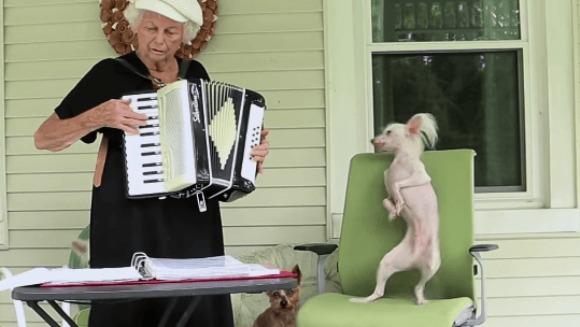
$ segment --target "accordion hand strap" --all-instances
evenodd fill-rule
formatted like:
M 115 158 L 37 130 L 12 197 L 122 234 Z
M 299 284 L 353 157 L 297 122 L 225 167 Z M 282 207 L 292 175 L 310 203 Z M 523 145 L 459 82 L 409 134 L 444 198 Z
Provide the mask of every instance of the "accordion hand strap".
M 179 78 L 184 79 L 186 79 L 187 74 L 191 61 L 192 60 L 189 60 L 183 59 L 180 64 L 179 69 Z
M 98 187 L 101 185 L 102 177 L 103 172 L 107 154 L 108 146 L 108 139 L 106 135 L 102 133 L 102 137 L 98 152 L 96 166 L 94 174 L 93 183 L 94 187 Z

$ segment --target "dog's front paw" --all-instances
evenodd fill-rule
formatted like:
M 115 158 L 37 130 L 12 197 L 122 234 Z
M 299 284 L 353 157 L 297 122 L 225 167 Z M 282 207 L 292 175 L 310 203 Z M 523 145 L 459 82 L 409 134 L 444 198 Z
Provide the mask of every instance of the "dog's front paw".
M 389 220 L 391 220 L 391 221 L 397 218 L 398 218 L 398 213 L 396 212 L 396 208 L 395 206 L 389 198 L 387 198 L 383 200 L 383 205 L 387 210 L 389 214 Z
M 396 201 L 395 206 L 396 210 L 395 211 L 397 216 L 400 215 L 400 214 L 404 207 L 405 203 L 402 199 Z

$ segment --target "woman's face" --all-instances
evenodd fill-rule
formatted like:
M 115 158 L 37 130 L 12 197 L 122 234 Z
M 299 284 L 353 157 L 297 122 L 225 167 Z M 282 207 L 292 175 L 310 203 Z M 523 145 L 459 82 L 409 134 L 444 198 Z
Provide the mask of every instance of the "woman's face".
M 137 51 L 140 57 L 153 63 L 167 60 L 173 57 L 176 52 L 180 47 L 183 39 L 183 24 L 170 19 L 162 15 L 148 11 L 144 11 L 141 21 L 137 29 L 138 47 Z

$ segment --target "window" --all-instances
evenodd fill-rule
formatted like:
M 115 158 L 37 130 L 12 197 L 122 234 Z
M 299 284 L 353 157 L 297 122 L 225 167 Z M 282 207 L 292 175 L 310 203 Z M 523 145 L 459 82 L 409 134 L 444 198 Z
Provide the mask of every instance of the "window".
M 390 121 L 404 122 L 415 112 L 432 112 L 440 124 L 440 142 L 437 149 L 468 147 L 476 150 L 476 233 L 502 233 L 568 231 L 578 230 L 576 151 L 574 115 L 574 42 L 572 17 L 576 8 L 568 1 L 556 0 L 549 3 L 526 0 L 469 0 L 439 1 L 351 0 L 351 7 L 327 1 L 325 7 L 327 42 L 327 109 L 329 113 L 329 230 L 332 238 L 338 235 L 349 159 L 356 153 L 373 151 L 368 140 Z
M 381 46 L 372 52 L 372 77 L 374 134 L 378 134 L 388 122 L 403 122 L 417 112 L 430 112 L 437 118 L 440 129 L 438 149 L 473 148 L 478 154 L 475 160 L 475 183 L 477 192 L 509 192 L 526 191 L 525 132 L 525 105 L 523 101 L 523 70 L 524 42 L 520 42 L 519 2 L 515 0 L 462 0 L 444 1 L 422 0 L 371 0 L 372 36 L 373 43 Z M 432 42 L 421 49 L 389 51 L 389 42 Z M 490 41 L 516 40 L 509 44 L 509 48 L 479 50 L 477 41 Z M 455 49 L 454 43 L 465 43 L 464 49 Z M 447 43 L 442 47 L 438 45 L 436 52 L 431 49 L 436 43 Z

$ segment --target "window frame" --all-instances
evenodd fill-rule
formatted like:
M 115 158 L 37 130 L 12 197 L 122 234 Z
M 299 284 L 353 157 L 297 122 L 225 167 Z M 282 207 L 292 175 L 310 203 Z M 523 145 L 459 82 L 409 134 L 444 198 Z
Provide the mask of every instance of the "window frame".
M 417 42 L 372 44 L 370 16 L 370 0 L 351 0 L 347 3 L 328 0 L 324 2 L 326 52 L 328 169 L 328 238 L 339 239 L 349 159 L 356 153 L 373 151 L 369 141 L 373 134 L 372 113 L 371 56 L 372 52 L 421 51 L 435 51 L 475 49 L 521 48 L 523 53 L 524 79 L 526 177 L 527 187 L 526 192 L 480 193 L 475 194 L 475 232 L 480 235 L 513 233 L 580 232 L 580 216 L 577 203 L 578 175 L 579 170 L 576 160 L 578 149 L 576 115 L 576 75 L 578 59 L 575 37 L 577 33 L 576 18 L 576 2 L 561 0 L 551 1 L 549 5 L 541 1 L 521 0 L 521 41 Z

